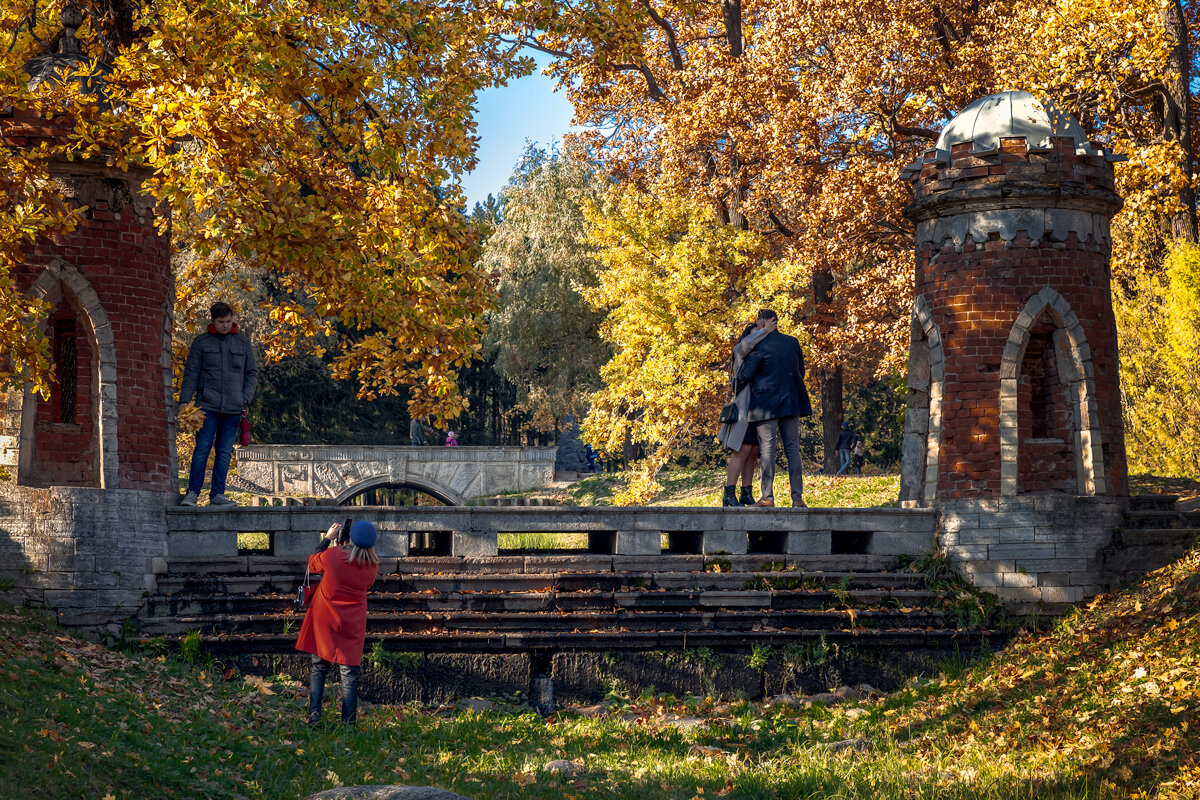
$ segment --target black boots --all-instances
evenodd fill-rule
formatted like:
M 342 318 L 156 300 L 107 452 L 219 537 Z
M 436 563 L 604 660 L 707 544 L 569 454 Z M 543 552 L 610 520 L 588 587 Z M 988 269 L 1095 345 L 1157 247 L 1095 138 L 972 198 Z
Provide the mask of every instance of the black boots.
M 736 486 L 726 485 L 722 501 L 722 507 L 738 507 L 742 505 L 739 501 L 736 492 Z
M 740 491 L 739 504 L 746 506 L 754 505 L 755 501 L 751 493 L 751 487 L 743 485 Z

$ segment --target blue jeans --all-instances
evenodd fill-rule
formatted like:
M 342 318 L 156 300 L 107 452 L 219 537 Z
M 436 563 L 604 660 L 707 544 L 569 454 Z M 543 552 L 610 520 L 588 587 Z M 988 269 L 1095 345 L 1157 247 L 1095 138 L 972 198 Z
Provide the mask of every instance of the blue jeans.
M 241 416 L 240 414 L 221 414 L 211 411 L 205 411 L 205 419 L 201 428 L 196 434 L 195 449 L 192 457 L 187 491 L 198 495 L 203 485 L 207 461 L 215 442 L 216 454 L 213 468 L 210 498 L 219 494 L 224 494 L 226 479 Z
M 341 718 L 343 723 L 355 724 L 357 715 L 357 698 L 360 673 L 360 666 L 338 665 L 340 669 L 341 693 Z M 310 692 L 309 699 L 309 717 L 311 721 L 315 714 L 319 719 L 326 677 L 333 664 L 313 654 L 311 660 Z
M 847 474 L 852 462 L 852 451 L 848 449 L 839 449 L 837 452 L 840 458 L 840 467 L 837 473 L 838 475 Z

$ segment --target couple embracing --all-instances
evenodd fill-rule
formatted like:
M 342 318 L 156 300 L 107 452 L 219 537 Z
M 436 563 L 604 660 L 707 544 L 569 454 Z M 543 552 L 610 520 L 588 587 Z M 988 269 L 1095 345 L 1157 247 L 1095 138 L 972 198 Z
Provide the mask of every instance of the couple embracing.
M 800 449 L 800 417 L 813 414 L 804 381 L 805 365 L 797 338 L 777 332 L 778 315 L 773 310 L 759 311 L 756 322 L 746 327 L 734 348 L 733 382 L 734 402 L 737 408 L 736 420 L 723 424 L 718 437 L 727 449 L 734 451 L 730 458 L 722 506 L 774 506 L 775 455 L 781 438 L 787 462 L 793 507 L 805 507 Z M 755 503 L 750 490 L 756 453 L 761 465 L 761 498 Z M 736 492 L 739 474 L 742 479 L 741 495 Z

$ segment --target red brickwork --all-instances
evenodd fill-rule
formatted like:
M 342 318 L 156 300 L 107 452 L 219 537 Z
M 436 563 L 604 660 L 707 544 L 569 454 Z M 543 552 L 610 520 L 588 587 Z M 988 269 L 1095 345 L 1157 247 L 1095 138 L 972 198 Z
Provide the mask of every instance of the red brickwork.
M 977 242 L 970 233 L 959 245 L 951 237 L 936 243 L 917 241 L 915 293 L 923 295 L 939 328 L 944 348 L 945 383 L 937 497 L 946 499 L 1001 495 L 1000 378 L 1002 355 L 1016 319 L 1031 297 L 1047 286 L 1062 295 L 1082 325 L 1094 370 L 1096 403 L 1103 450 L 1104 494 L 1125 495 L 1127 490 L 1115 328 L 1110 296 L 1109 241 L 1072 232 L 1053 242 L 1050 229 L 1034 241 L 1023 229 L 1007 242 L 996 231 Z M 952 145 L 950 164 L 931 163 L 937 153 L 929 151 L 916 185 L 916 202 L 925 220 L 956 213 L 998 212 L 1019 218 L 1014 209 L 1067 209 L 1101 217 L 1107 232 L 1107 219 L 1120 203 L 1113 192 L 1112 169 L 1103 156 L 1079 156 L 1070 138 L 1052 139 L 1050 149 L 1029 152 L 1023 138 L 1005 138 L 996 153 L 972 155 L 972 143 Z M 1048 438 L 1062 437 L 1064 445 L 1045 441 L 1025 442 L 1034 435 L 1031 406 L 1034 364 L 1024 361 L 1018 392 L 1019 435 L 1018 482 L 1019 492 L 1076 491 L 1076 469 L 1070 433 L 1064 430 L 1070 406 L 1055 373 L 1050 377 Z M 1045 337 L 1050 356 L 1037 359 L 1043 370 L 1054 360 L 1053 344 Z
M 106 167 L 100 159 L 54 163 L 51 171 L 86 212 L 86 220 L 71 234 L 37 242 L 30 250 L 24 266 L 15 276 L 19 288 L 28 291 L 48 267 L 60 258 L 80 273 L 94 291 L 111 326 L 116 376 L 107 377 L 110 392 L 115 382 L 117 421 L 118 485 L 109 488 L 172 490 L 169 468 L 168 422 L 163 367 L 163 329 L 172 290 L 169 239 L 155 230 L 153 201 L 139 195 L 140 176 Z M 53 404 L 39 401 L 33 481 L 96 486 L 99 477 L 78 467 L 87 458 L 80 433 L 41 424 L 53 414 Z M 30 119 L 19 112 L 0 118 L 0 141 L 11 147 L 26 147 L 65 136 L 70 121 Z M 87 347 L 87 332 L 94 323 L 77 301 L 72 303 L 78 313 L 80 376 L 88 379 L 79 383 L 79 409 L 95 427 L 100 417 L 94 401 L 96 385 L 98 355 Z

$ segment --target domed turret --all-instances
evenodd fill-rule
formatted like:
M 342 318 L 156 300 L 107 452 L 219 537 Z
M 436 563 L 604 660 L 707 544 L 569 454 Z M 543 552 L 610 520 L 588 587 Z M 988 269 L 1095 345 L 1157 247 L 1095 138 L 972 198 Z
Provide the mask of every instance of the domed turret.
M 971 155 L 984 155 L 999 152 L 1003 139 L 1024 137 L 1028 152 L 1050 152 L 1056 140 L 1070 139 L 1078 156 L 1104 156 L 1108 162 L 1123 161 L 1124 157 L 1111 154 L 1093 144 L 1080 124 L 1069 114 L 1025 91 L 1010 90 L 987 96 L 973 102 L 953 118 L 942 131 L 933 148 L 903 170 L 902 177 L 907 180 L 915 179 L 924 163 L 943 164 L 950 162 L 953 145 L 971 143 Z

